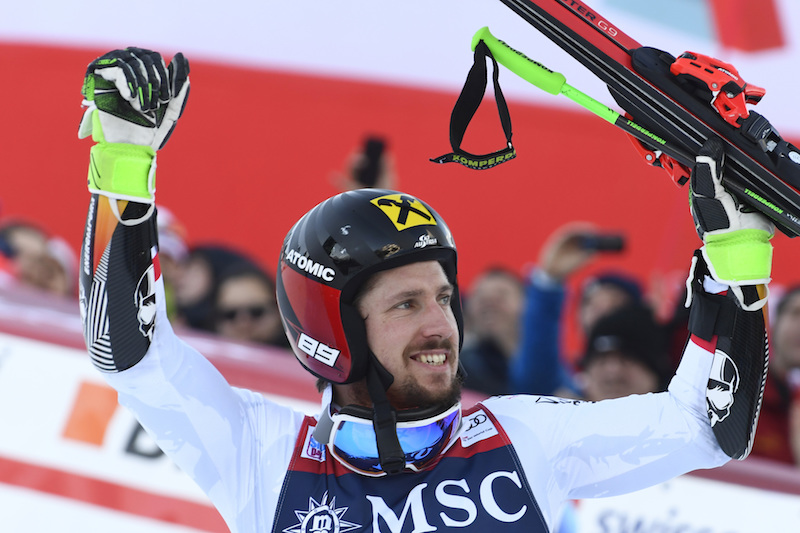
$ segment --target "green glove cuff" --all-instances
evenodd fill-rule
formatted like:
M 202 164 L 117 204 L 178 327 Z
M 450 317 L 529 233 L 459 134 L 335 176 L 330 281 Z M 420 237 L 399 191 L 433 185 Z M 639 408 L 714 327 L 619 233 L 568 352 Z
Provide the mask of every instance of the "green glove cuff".
M 92 134 L 92 139 L 97 143 L 106 143 L 105 137 L 103 133 L 102 125 L 100 121 L 99 113 L 98 109 L 94 108 L 91 112 Z
M 773 248 L 769 241 L 772 236 L 768 231 L 757 229 L 742 229 L 735 231 L 713 235 L 706 235 L 703 251 L 712 274 L 716 281 L 730 285 L 751 285 L 765 283 L 770 281 Z
M 99 143 L 91 148 L 88 181 L 89 192 L 101 194 L 119 200 L 128 200 L 143 203 L 154 203 L 155 185 L 156 154 L 152 147 L 119 143 Z

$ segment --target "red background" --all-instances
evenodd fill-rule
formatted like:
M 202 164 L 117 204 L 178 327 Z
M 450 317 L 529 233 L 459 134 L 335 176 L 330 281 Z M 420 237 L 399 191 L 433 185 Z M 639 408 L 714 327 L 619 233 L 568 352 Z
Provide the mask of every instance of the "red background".
M 499 263 L 520 269 L 536 261 L 541 244 L 554 229 L 571 220 L 590 220 L 606 230 L 624 231 L 629 241 L 626 253 L 601 259 L 583 275 L 600 268 L 623 268 L 636 273 L 648 284 L 654 277 L 667 280 L 670 294 L 677 292 L 688 268 L 691 251 L 699 244 L 688 213 L 686 191 L 676 187 L 663 172 L 641 162 L 624 134 L 603 121 L 584 112 L 509 101 L 518 158 L 491 170 L 473 171 L 455 164 L 435 165 L 427 159 L 449 151 L 448 128 L 456 93 L 228 66 L 195 60 L 191 65 L 191 93 L 186 110 L 170 142 L 158 155 L 158 204 L 169 207 L 187 227 L 189 243 L 222 242 L 247 251 L 273 271 L 284 236 L 293 222 L 314 204 L 338 192 L 332 179 L 368 131 L 387 135 L 396 164 L 399 189 L 421 197 L 435 207 L 451 225 L 459 249 L 461 283 L 468 286 L 480 270 Z M 22 45 L 0 45 L 0 70 L 13 80 L 5 84 L 6 123 L 0 134 L 5 155 L 0 199 L 3 218 L 21 216 L 40 222 L 48 230 L 66 239 L 78 251 L 89 197 L 84 185 L 91 141 L 76 138 L 81 112 L 80 88 L 86 65 L 105 50 Z M 492 152 L 505 144 L 493 100 L 486 100 L 468 131 L 463 148 L 474 153 Z M 800 281 L 792 266 L 798 256 L 797 244 L 781 235 L 776 238 L 774 278 L 778 285 Z

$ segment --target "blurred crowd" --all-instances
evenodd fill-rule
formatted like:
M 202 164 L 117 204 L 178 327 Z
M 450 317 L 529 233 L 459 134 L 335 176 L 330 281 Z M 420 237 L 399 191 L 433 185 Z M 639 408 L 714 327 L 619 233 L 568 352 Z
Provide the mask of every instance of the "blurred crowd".
M 687 337 L 688 313 L 683 305 L 684 295 L 677 295 L 677 303 L 665 318 L 660 297 L 624 268 L 594 272 L 591 268 L 599 257 L 612 258 L 625 247 L 624 236 L 604 233 L 590 223 L 570 223 L 553 231 L 538 254 L 535 265 L 521 273 L 499 264 L 482 271 L 463 292 L 465 330 L 461 360 L 466 373 L 465 387 L 488 395 L 526 393 L 594 401 L 665 390 L 676 368 Z M 170 321 L 176 326 L 211 333 L 235 341 L 281 348 L 291 355 L 278 312 L 273 274 L 245 253 L 217 243 L 190 243 L 186 228 L 170 210 L 162 206 L 158 208 L 159 253 Z M 772 297 L 770 366 L 753 455 L 785 463 L 800 464 L 800 284 Z M 21 286 L 62 298 L 77 298 L 78 257 L 65 240 L 44 230 L 34 222 L 21 219 L 0 219 L 0 287 Z M 340 191 L 369 186 L 397 189 L 393 164 L 384 138 L 371 136 L 346 159 L 343 171 L 333 173 L 330 180 Z M 580 349 L 567 349 L 567 332 L 576 332 Z
M 158 210 L 159 255 L 165 286 L 168 314 L 173 325 L 216 334 L 232 340 L 284 348 L 289 346 L 278 314 L 273 276 L 248 255 L 223 245 L 211 244 L 187 245 L 185 228 L 169 209 L 160 206 Z M 55 298 L 78 300 L 78 255 L 62 237 L 51 234 L 34 222 L 20 218 L 0 219 L 0 288 L 13 286 L 50 295 Z
M 598 247 L 597 242 L 608 241 L 607 236 L 589 224 L 571 223 L 555 230 L 543 246 L 535 266 L 520 274 L 501 266 L 488 268 L 474 280 L 464 298 L 465 339 L 461 357 L 467 374 L 466 386 L 492 395 L 522 393 L 557 396 L 594 401 L 665 390 L 677 366 L 688 335 L 688 313 L 684 306 L 685 294 L 680 294 L 674 309 L 667 318 L 659 318 L 657 311 L 661 303 L 634 275 L 622 269 L 595 272 L 580 276 L 602 254 L 620 250 Z M 800 465 L 800 287 L 799 283 L 774 296 L 771 308 L 770 367 L 752 455 L 788 464 Z M 575 353 L 567 352 L 565 338 L 568 325 L 573 325 L 582 346 Z M 570 283 L 575 278 L 581 278 L 580 283 Z
M 278 312 L 274 276 L 245 253 L 220 244 L 202 244 L 186 247 L 185 229 L 172 213 L 162 207 L 158 209 L 159 254 L 164 281 L 168 315 L 173 325 L 214 333 L 232 340 L 285 348 L 289 347 Z
M 34 222 L 20 218 L 13 218 L 0 222 L 0 287 L 16 283 L 62 297 L 74 297 L 77 293 L 77 255 L 63 238 L 51 235 Z

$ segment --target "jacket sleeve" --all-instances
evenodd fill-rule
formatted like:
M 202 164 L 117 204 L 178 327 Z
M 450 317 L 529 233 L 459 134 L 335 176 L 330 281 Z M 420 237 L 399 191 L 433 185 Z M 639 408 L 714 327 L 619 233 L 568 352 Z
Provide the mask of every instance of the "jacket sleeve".
M 706 410 L 706 386 L 713 359 L 712 354 L 690 341 L 668 391 L 594 402 L 540 396 L 518 395 L 486 401 L 507 432 L 533 485 L 542 483 L 542 490 L 557 506 L 562 500 L 618 495 L 648 487 L 696 469 L 718 467 L 730 459 L 721 449 L 711 428 Z
M 155 296 L 156 280 L 161 277 L 157 256 L 157 238 L 155 216 L 151 206 L 134 202 L 120 201 L 95 193 L 90 200 L 81 254 L 81 267 L 79 296 L 84 336 L 92 362 L 102 372 L 118 372 L 134 366 L 147 352 L 153 336 L 157 306 L 164 303 Z M 124 204 L 122 210 L 111 203 Z M 136 223 L 125 223 L 134 219 Z
M 116 213 L 109 207 L 112 200 L 98 193 L 91 196 L 81 260 L 81 308 L 86 343 L 93 363 L 118 392 L 119 402 L 131 411 L 163 451 L 206 492 L 230 526 L 252 519 L 275 502 L 256 502 L 256 486 L 281 486 L 304 414 L 268 401 L 259 394 L 232 387 L 207 359 L 175 335 L 167 317 L 164 288 L 159 266 L 155 213 L 147 205 L 128 202 Z M 125 223 L 128 218 L 137 222 Z
M 513 356 L 510 372 L 510 380 L 513 392 L 549 395 L 560 389 L 567 389 L 575 391 L 576 387 L 560 356 L 560 345 L 562 330 L 562 319 L 563 307 L 566 296 L 564 285 L 557 283 L 545 283 L 535 280 L 535 274 L 530 277 L 525 289 L 525 304 L 520 331 L 520 342 L 517 353 Z

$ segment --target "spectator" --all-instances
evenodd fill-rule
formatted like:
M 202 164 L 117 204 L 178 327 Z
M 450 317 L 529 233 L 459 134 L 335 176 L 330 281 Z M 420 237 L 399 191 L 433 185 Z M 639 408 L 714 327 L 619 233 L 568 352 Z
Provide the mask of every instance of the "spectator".
M 793 413 L 796 418 L 800 403 L 800 284 L 789 289 L 784 295 L 777 306 L 771 336 L 770 361 L 758 430 L 753 447 L 752 454 L 777 461 L 793 464 L 800 464 L 800 457 L 797 453 L 800 445 L 800 427 L 790 431 L 790 418 Z
M 6 253 L 7 252 L 0 247 L 0 288 L 5 288 L 10 287 L 16 284 L 16 279 L 14 266 L 10 258 L 10 255 Z
M 591 330 L 586 345 L 586 351 L 581 363 L 582 371 L 578 375 L 584 399 L 595 401 L 664 390 L 672 374 L 664 332 L 655 319 L 651 310 L 643 305 L 625 305 L 599 318 Z
M 473 283 L 465 302 L 464 310 L 465 326 L 465 339 L 461 356 L 461 360 L 467 374 L 465 387 L 492 395 L 509 392 L 509 363 L 518 346 L 520 322 L 524 296 L 524 289 L 520 277 L 512 271 L 503 267 L 492 267 L 481 274 Z
M 177 323 L 187 327 L 211 332 L 215 331 L 214 300 L 216 288 L 221 275 L 225 270 L 241 264 L 256 266 L 255 262 L 245 255 L 225 246 L 206 244 L 192 247 L 189 251 L 184 261 L 179 264 L 174 273 L 171 283 L 177 312 L 175 319 Z
M 512 391 L 548 395 L 579 397 L 582 393 L 574 379 L 572 370 L 562 353 L 561 346 L 564 315 L 563 310 L 567 295 L 566 280 L 577 271 L 591 263 L 598 251 L 585 246 L 585 236 L 597 233 L 596 228 L 588 223 L 570 223 L 556 230 L 547 240 L 540 253 L 539 266 L 531 272 L 525 290 L 525 307 L 522 320 L 522 335 L 511 373 Z M 642 292 L 637 281 L 622 273 L 609 271 L 591 278 L 584 283 L 578 308 L 578 324 L 584 337 L 599 318 L 615 309 L 625 305 L 642 303 Z
M 47 239 L 45 255 L 41 259 L 40 266 L 42 270 L 42 279 L 41 288 L 53 294 L 72 298 L 76 297 L 78 268 L 77 267 L 78 259 L 76 253 L 62 237 L 54 236 Z
M 583 334 L 588 334 L 599 319 L 616 309 L 629 305 L 643 303 L 642 292 L 638 282 L 631 276 L 621 272 L 608 271 L 589 278 L 584 284 L 578 314 L 579 325 Z
M 0 249 L 5 256 L 6 269 L 19 283 L 59 296 L 72 298 L 76 296 L 77 256 L 63 238 L 50 236 L 45 230 L 33 223 L 21 220 L 7 221 L 0 230 Z
M 165 294 L 168 316 L 172 322 L 180 322 L 179 311 L 177 305 L 174 284 L 182 272 L 182 268 L 188 256 L 188 248 L 186 242 L 186 230 L 184 226 L 171 210 L 159 206 L 157 219 L 158 241 L 160 264 L 165 286 Z
M 222 336 L 241 341 L 273 345 L 285 348 L 289 347 L 288 341 L 283 329 L 278 310 L 274 283 L 267 273 L 261 269 L 245 263 L 239 263 L 223 272 L 216 287 L 215 308 L 215 330 Z

